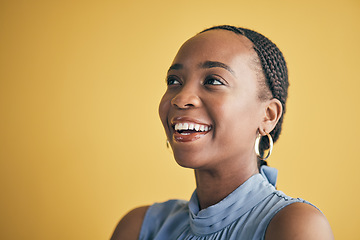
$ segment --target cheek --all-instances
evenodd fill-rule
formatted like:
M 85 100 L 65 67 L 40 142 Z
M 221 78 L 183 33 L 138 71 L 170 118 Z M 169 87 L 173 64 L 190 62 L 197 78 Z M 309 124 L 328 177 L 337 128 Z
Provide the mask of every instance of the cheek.
M 159 105 L 159 109 L 158 110 L 161 121 L 166 131 L 167 132 L 168 132 L 167 125 L 167 118 L 171 103 L 170 104 L 170 100 L 165 94 L 162 98 Z
M 258 113 L 259 112 L 257 104 L 254 103 L 245 99 L 242 101 L 238 99 L 232 99 L 232 98 L 225 102 L 227 104 L 222 104 L 217 107 L 217 111 L 212 114 L 216 114 L 216 124 L 221 132 L 224 132 L 224 137 L 229 141 L 236 139 L 247 141 L 251 140 L 256 134 L 257 129 L 259 124 L 260 117 Z

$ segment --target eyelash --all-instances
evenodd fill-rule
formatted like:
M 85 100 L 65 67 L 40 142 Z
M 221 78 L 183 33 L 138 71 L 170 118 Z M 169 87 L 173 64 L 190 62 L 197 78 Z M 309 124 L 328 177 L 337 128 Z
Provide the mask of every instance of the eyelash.
M 180 82 L 180 81 L 173 77 L 170 76 L 168 77 L 166 82 L 168 86 L 177 84 L 178 85 L 182 84 Z M 179 83 L 174 83 L 175 81 Z
M 204 85 L 224 85 L 224 83 L 220 80 L 216 78 L 212 77 L 209 77 L 211 78 L 207 78 L 204 82 Z M 214 83 L 214 82 L 219 82 L 215 84 Z M 211 82 L 213 83 L 210 83 Z
M 225 85 L 222 80 L 220 80 L 217 78 L 211 76 L 211 77 L 206 78 L 203 83 L 203 85 Z M 183 84 L 179 80 L 172 76 L 169 76 L 166 81 L 166 82 L 168 86 L 177 85 L 181 85 Z M 216 82 L 218 83 L 213 83 Z

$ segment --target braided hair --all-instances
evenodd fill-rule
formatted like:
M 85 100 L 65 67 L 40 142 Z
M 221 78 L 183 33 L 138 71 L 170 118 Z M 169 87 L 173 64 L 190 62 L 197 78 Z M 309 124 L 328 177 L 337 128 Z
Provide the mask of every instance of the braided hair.
M 269 98 L 267 97 L 270 93 L 270 98 L 276 98 L 281 102 L 283 111 L 285 113 L 286 108 L 285 107 L 286 103 L 288 86 L 289 86 L 287 65 L 282 53 L 274 43 L 261 34 L 249 29 L 236 27 L 228 25 L 219 25 L 221 26 L 216 26 L 203 30 L 201 33 L 212 30 L 220 29 L 234 32 L 235 33 L 247 37 L 253 44 L 253 48 L 257 54 L 257 59 L 255 59 L 255 63 L 262 66 L 257 68 L 259 72 L 260 79 L 259 84 L 260 88 L 259 97 L 261 100 Z M 282 115 L 274 129 L 270 133 L 274 142 L 278 139 L 281 131 L 284 114 Z M 269 142 L 268 138 L 261 138 L 259 149 L 262 156 L 265 150 L 269 149 Z M 267 165 L 266 161 L 259 159 L 258 166 Z

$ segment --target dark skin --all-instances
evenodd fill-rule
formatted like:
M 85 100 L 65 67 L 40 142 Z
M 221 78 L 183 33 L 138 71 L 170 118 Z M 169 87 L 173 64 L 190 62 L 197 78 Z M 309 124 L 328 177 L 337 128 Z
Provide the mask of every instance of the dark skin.
M 219 202 L 253 175 L 258 173 L 257 160 L 254 150 L 254 144 L 257 134 L 265 135 L 273 130 L 282 114 L 282 105 L 277 99 L 271 98 L 264 100 L 259 99 L 259 77 L 253 66 L 253 59 L 256 55 L 251 43 L 247 38 L 228 31 L 220 30 L 214 30 L 199 34 L 189 40 L 181 47 L 168 72 L 167 82 L 168 88 L 161 101 L 159 108 L 159 114 L 178 164 L 195 170 L 197 193 L 201 210 Z M 331 229 L 324 215 L 313 207 L 302 203 L 295 203 L 286 207 L 277 214 L 270 223 L 266 233 L 266 240 L 278 239 L 333 239 Z M 117 226 L 112 239 L 138 239 L 140 228 L 148 206 L 135 209 L 126 215 Z M 205 132 L 195 134 L 191 131 L 183 133 L 174 130 L 180 124 L 197 125 L 207 127 Z

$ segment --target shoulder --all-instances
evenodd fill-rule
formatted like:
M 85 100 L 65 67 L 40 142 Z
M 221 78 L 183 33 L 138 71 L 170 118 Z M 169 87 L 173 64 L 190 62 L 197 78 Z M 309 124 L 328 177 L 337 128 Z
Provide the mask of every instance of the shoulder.
M 149 206 L 143 206 L 134 209 L 127 213 L 120 221 L 115 229 L 115 230 L 111 238 L 111 240 L 115 240 L 119 239 L 124 240 L 134 240 L 139 238 L 139 236 L 142 224 L 143 221 L 147 210 L 148 210 Z
M 277 213 L 271 221 L 266 231 L 265 238 L 267 240 L 281 240 L 290 239 L 301 240 L 303 239 L 310 240 L 314 239 L 319 240 L 330 240 L 334 239 L 330 226 L 325 216 L 317 209 L 309 204 L 297 202 L 289 205 L 285 207 Z

